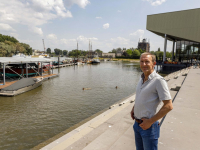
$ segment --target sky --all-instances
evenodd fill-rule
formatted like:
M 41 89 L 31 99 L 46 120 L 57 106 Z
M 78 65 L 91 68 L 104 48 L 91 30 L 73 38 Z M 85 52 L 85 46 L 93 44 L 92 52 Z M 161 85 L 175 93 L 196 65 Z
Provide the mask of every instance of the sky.
M 19 40 L 20 42 L 29 44 L 33 49 L 44 50 L 43 41 L 44 38 L 45 49 L 50 48 L 53 52 L 55 48 L 70 51 L 77 48 L 77 42 L 78 40 L 80 50 L 89 50 L 89 40 L 92 42 L 92 50 L 99 49 L 106 53 L 110 51 L 114 48 L 137 48 L 138 41 L 144 38 L 150 42 L 150 51 L 157 51 L 160 46 L 161 52 L 164 48 L 164 39 L 161 37 L 147 30 L 146 29 L 146 25 L 147 15 L 190 9 L 200 8 L 200 4 L 199 0 L 0 0 L 0 33 L 6 35 L 12 36 Z M 167 51 L 172 51 L 172 42 L 168 42 Z

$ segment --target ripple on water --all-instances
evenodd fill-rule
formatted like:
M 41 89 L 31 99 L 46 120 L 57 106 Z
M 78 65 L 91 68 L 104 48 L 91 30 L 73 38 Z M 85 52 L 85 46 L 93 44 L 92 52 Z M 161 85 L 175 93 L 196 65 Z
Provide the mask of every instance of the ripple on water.
M 68 67 L 59 69 L 60 76 L 43 82 L 43 85 L 33 90 L 15 97 L 1 97 L 0 102 L 0 114 L 1 118 L 0 127 L 0 149 L 14 149 L 24 150 L 29 149 L 50 138 L 72 126 L 98 112 L 104 109 L 135 92 L 135 86 L 139 79 L 141 73 L 137 67 L 137 63 L 132 63 L 120 62 L 103 62 L 99 65 L 87 65 L 79 67 Z M 90 90 L 82 90 L 83 87 L 90 88 Z M 58 69 L 54 69 L 54 73 L 58 72 Z

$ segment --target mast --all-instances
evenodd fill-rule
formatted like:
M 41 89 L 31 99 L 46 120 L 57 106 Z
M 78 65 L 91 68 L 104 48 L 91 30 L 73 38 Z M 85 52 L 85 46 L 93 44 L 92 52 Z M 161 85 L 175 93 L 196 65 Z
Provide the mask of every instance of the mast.
M 78 61 L 78 39 L 77 41 L 77 63 Z
M 46 52 L 45 44 L 44 43 L 44 39 L 42 39 L 43 41 L 44 53 Z

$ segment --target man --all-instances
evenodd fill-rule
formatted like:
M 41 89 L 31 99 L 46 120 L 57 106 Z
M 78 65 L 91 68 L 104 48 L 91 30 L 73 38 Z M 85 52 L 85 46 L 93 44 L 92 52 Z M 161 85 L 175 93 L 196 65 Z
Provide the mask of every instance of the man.
M 173 109 L 171 97 L 167 84 L 163 77 L 156 73 L 154 69 L 155 64 L 156 66 L 155 56 L 150 53 L 146 52 L 142 54 L 141 53 L 140 62 L 140 67 L 143 73 L 139 82 L 137 86 L 136 93 L 135 104 L 131 112 L 131 116 L 134 121 L 135 118 L 135 122 L 133 126 L 134 131 L 135 135 L 135 139 L 136 149 L 139 150 L 157 150 L 158 140 L 159 136 L 160 128 L 158 120 L 166 115 L 169 111 Z M 163 102 L 163 105 L 161 109 L 157 112 L 156 111 L 161 101 Z

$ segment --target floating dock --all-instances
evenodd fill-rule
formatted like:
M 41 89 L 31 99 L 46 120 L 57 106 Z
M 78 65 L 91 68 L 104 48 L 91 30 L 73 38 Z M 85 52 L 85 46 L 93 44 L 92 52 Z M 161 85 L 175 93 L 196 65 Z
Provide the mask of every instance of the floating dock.
M 135 149 L 135 144 L 133 126 L 134 122 L 130 116 L 130 112 L 134 104 L 135 95 L 131 95 L 131 96 L 118 103 L 115 104 L 109 107 L 107 110 L 74 129 L 69 132 L 68 130 L 64 131 L 63 132 L 33 148 L 33 150 L 37 149 L 46 150 L 105 150 L 130 150 Z M 167 116 L 159 120 L 161 123 L 161 129 L 159 141 L 158 145 L 160 150 L 179 149 L 183 150 L 194 149 L 199 149 L 200 146 L 199 139 L 200 130 L 197 130 L 200 123 L 200 116 L 199 118 L 200 110 L 199 92 L 200 88 L 200 69 L 184 69 L 176 72 L 165 77 L 168 82 L 168 86 L 173 100 L 173 104 L 174 108 Z

